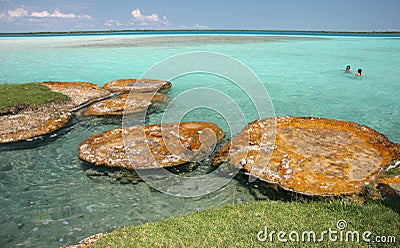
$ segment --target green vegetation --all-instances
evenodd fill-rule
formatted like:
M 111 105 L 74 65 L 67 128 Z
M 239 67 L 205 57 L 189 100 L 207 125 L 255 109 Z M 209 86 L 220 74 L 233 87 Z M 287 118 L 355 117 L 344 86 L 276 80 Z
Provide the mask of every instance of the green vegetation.
M 92 247 L 281 247 L 285 246 L 296 247 L 308 246 L 319 247 L 361 247 L 376 246 L 378 243 L 370 243 L 363 241 L 362 235 L 369 230 L 372 234 L 368 238 L 373 242 L 377 236 L 384 236 L 392 242 L 385 245 L 393 248 L 400 243 L 400 224 L 398 199 L 391 207 L 383 205 L 383 202 L 371 202 L 367 204 L 347 203 L 338 199 L 320 201 L 308 200 L 287 202 L 277 201 L 263 201 L 243 204 L 229 205 L 215 209 L 209 209 L 162 221 L 138 226 L 126 227 L 115 231 L 96 242 Z M 336 242 L 331 242 L 327 232 L 324 237 L 322 242 L 307 242 L 308 234 L 304 235 L 306 242 L 302 242 L 302 234 L 306 231 L 313 231 L 316 235 L 316 240 L 321 239 L 321 232 L 337 231 L 337 234 L 332 233 L 332 238 L 338 237 Z M 273 241 L 269 242 L 269 236 L 265 242 L 258 241 L 257 234 L 261 232 L 260 238 L 264 238 L 265 226 L 269 234 L 275 231 L 272 237 Z M 340 230 L 337 226 L 339 220 L 345 220 L 347 225 L 342 232 L 342 242 L 340 242 Z M 286 232 L 287 242 L 279 242 L 276 234 L 281 231 Z M 289 234 L 293 231 L 299 234 L 299 242 L 289 241 Z M 347 243 L 345 234 L 350 231 L 357 231 L 359 235 L 359 242 L 348 233 Z M 296 235 L 291 235 L 292 239 L 296 239 Z
M 17 113 L 22 110 L 27 109 L 36 109 L 41 105 L 49 103 L 65 101 L 69 98 L 61 93 L 53 92 L 46 86 L 34 83 L 28 83 L 26 84 L 0 84 L 0 115 L 11 114 Z
M 384 177 L 389 178 L 394 177 L 400 175 L 400 163 L 396 162 L 393 162 L 393 164 L 391 164 L 385 167 L 385 169 L 380 173 L 380 177 Z

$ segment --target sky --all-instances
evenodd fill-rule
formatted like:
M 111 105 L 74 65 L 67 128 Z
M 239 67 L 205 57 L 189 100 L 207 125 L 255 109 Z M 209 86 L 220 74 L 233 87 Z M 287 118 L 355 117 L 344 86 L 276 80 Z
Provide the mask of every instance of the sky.
M 289 30 L 346 31 L 400 31 L 400 0 L 245 0 L 227 1 L 223 0 L 85 0 L 0 0 L 0 32 L 32 32 L 63 31 L 147 29 L 237 29 L 260 30 Z

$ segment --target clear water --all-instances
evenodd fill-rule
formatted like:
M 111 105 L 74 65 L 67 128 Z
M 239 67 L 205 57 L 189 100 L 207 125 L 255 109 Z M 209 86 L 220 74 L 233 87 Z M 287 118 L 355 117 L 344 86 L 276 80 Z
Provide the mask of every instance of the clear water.
M 369 126 L 388 136 L 391 141 L 400 142 L 400 78 L 397 71 L 400 64 L 400 39 L 381 37 L 290 36 L 224 35 L 154 35 L 98 36 L 0 38 L 0 83 L 20 83 L 37 81 L 88 81 L 101 85 L 114 79 L 139 77 L 152 65 L 171 56 L 184 52 L 201 51 L 216 52 L 231 56 L 249 66 L 259 77 L 268 91 L 277 115 L 316 116 L 353 121 Z M 11 247 L 19 245 L 37 247 L 51 247 L 74 243 L 87 236 L 100 232 L 106 232 L 125 225 L 134 225 L 162 219 L 207 207 L 216 206 L 233 202 L 254 201 L 253 197 L 242 183 L 233 180 L 225 187 L 207 196 L 195 198 L 181 198 L 167 195 L 154 190 L 144 183 L 132 184 L 110 183 L 109 179 L 102 177 L 95 180 L 88 177 L 84 171 L 88 168 L 77 157 L 77 145 L 92 134 L 119 127 L 120 123 L 101 122 L 97 119 L 79 119 L 59 137 L 41 145 L 23 149 L 0 150 L 0 247 Z M 217 87 L 235 97 L 249 121 L 256 116 L 253 109 L 246 105 L 245 96 L 227 82 L 217 83 L 215 78 L 201 76 L 197 78 L 188 76 L 173 81 L 174 88 L 169 93 L 172 98 L 185 90 L 200 86 Z M 187 120 L 203 120 L 217 122 L 226 132 L 226 123 L 213 112 L 199 110 L 187 116 Z M 358 79 L 343 71 L 347 64 L 351 64 L 353 71 L 362 66 L 365 76 Z M 147 120 L 152 123 L 159 122 L 161 113 L 153 113 Z

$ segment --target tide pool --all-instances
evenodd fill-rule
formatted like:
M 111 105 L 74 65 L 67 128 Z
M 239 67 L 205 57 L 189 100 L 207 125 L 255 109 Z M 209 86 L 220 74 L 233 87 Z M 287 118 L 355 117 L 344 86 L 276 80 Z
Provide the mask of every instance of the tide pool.
M 198 51 L 222 53 L 244 63 L 257 75 L 268 92 L 277 115 L 312 116 L 353 121 L 370 127 L 386 135 L 391 141 L 400 142 L 400 76 L 396 73 L 400 63 L 400 38 L 392 37 L 327 36 L 309 35 L 271 35 L 205 34 L 161 35 L 132 34 L 128 35 L 108 35 L 0 38 L 0 83 L 18 83 L 48 81 L 87 81 L 102 85 L 116 79 L 139 77 L 155 64 L 176 54 Z M 77 158 L 78 144 L 92 134 L 120 127 L 120 122 L 77 118 L 74 124 L 66 129 L 58 138 L 32 148 L 0 150 L 0 236 L 0 247 L 11 247 L 19 245 L 31 247 L 51 247 L 75 243 L 85 237 L 100 232 L 106 232 L 125 225 L 134 225 L 162 219 L 207 207 L 218 206 L 223 204 L 255 201 L 248 188 L 254 186 L 233 180 L 225 187 L 207 196 L 196 198 L 182 198 L 166 195 L 152 189 L 145 183 L 131 184 L 112 183 L 110 179 L 104 178 L 92 179 L 86 175 L 87 166 Z M 173 87 L 169 93 L 172 99 L 181 93 L 194 88 L 203 87 L 213 88 L 225 93 L 237 102 L 249 122 L 258 117 L 255 111 L 247 102 L 249 98 L 229 81 L 209 75 L 200 74 L 180 77 L 172 81 Z M 215 122 L 229 133 L 223 119 L 210 110 L 199 110 L 185 116 L 185 120 L 201 120 Z M 148 116 L 148 123 L 160 123 L 162 112 L 155 112 Z M 359 78 L 352 76 L 360 66 L 365 76 Z M 352 66 L 353 73 L 344 73 L 347 64 Z

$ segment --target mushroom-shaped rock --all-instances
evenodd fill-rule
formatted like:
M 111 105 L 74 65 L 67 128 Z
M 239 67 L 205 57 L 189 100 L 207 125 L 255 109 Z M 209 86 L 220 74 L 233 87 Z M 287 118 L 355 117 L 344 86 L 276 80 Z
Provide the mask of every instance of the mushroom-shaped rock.
M 33 110 L 30 109 L 21 111 L 16 114 L 4 115 L 0 116 L 0 143 L 8 143 L 26 140 L 51 133 L 63 127 L 71 118 L 71 110 L 91 101 L 110 95 L 110 92 L 94 84 L 85 82 L 42 82 L 37 84 L 46 85 L 52 91 L 61 93 L 68 96 L 68 100 L 61 102 L 45 104 Z
M 19 113 L 14 115 L 0 116 L 0 143 L 7 143 L 21 141 L 44 135 L 55 131 L 59 129 L 65 125 L 69 121 L 71 117 L 71 113 L 69 111 L 48 106 L 43 106 L 39 108 L 40 109 L 23 111 Z
M 83 160 L 93 164 L 101 166 L 118 167 L 130 169 L 147 169 L 163 167 L 168 167 L 182 164 L 192 161 L 199 161 L 210 155 L 214 149 L 216 144 L 222 140 L 225 134 L 218 126 L 212 123 L 200 122 L 184 122 L 182 123 L 159 124 L 143 126 L 136 126 L 127 128 L 110 130 L 101 134 L 91 136 L 79 145 L 79 157 Z
M 156 92 L 160 90 L 164 90 L 169 89 L 173 86 L 172 85 L 171 83 L 167 81 L 148 79 L 122 79 L 118 80 L 115 80 L 107 83 L 102 87 L 112 92 L 126 92 L 124 93 L 132 92 L 136 93 L 151 92 Z
M 127 94 L 122 94 L 115 98 L 100 101 L 89 106 L 87 110 L 82 115 L 89 116 L 99 116 L 118 115 L 138 113 L 145 112 L 148 108 L 154 104 L 159 103 L 164 103 L 170 100 L 167 95 L 156 93 L 157 94 L 149 93 L 133 93 L 129 94 L 125 93 Z
M 68 96 L 71 99 L 69 107 L 70 109 L 75 108 L 82 105 L 92 101 L 97 100 L 110 95 L 109 91 L 102 88 L 95 84 L 87 82 L 43 82 L 39 83 L 48 87 L 53 91 L 61 93 Z
M 396 159 L 400 159 L 400 145 L 389 141 L 387 137 L 367 127 L 351 122 L 320 118 L 300 117 L 277 117 L 255 121 L 247 125 L 236 138 L 222 147 L 213 159 L 214 166 L 226 162 L 238 168 L 242 168 L 250 174 L 270 183 L 276 184 L 285 189 L 308 195 L 337 195 L 359 193 L 369 181 L 376 179 L 377 174 L 381 168 Z M 274 136 L 276 142 L 271 142 Z

